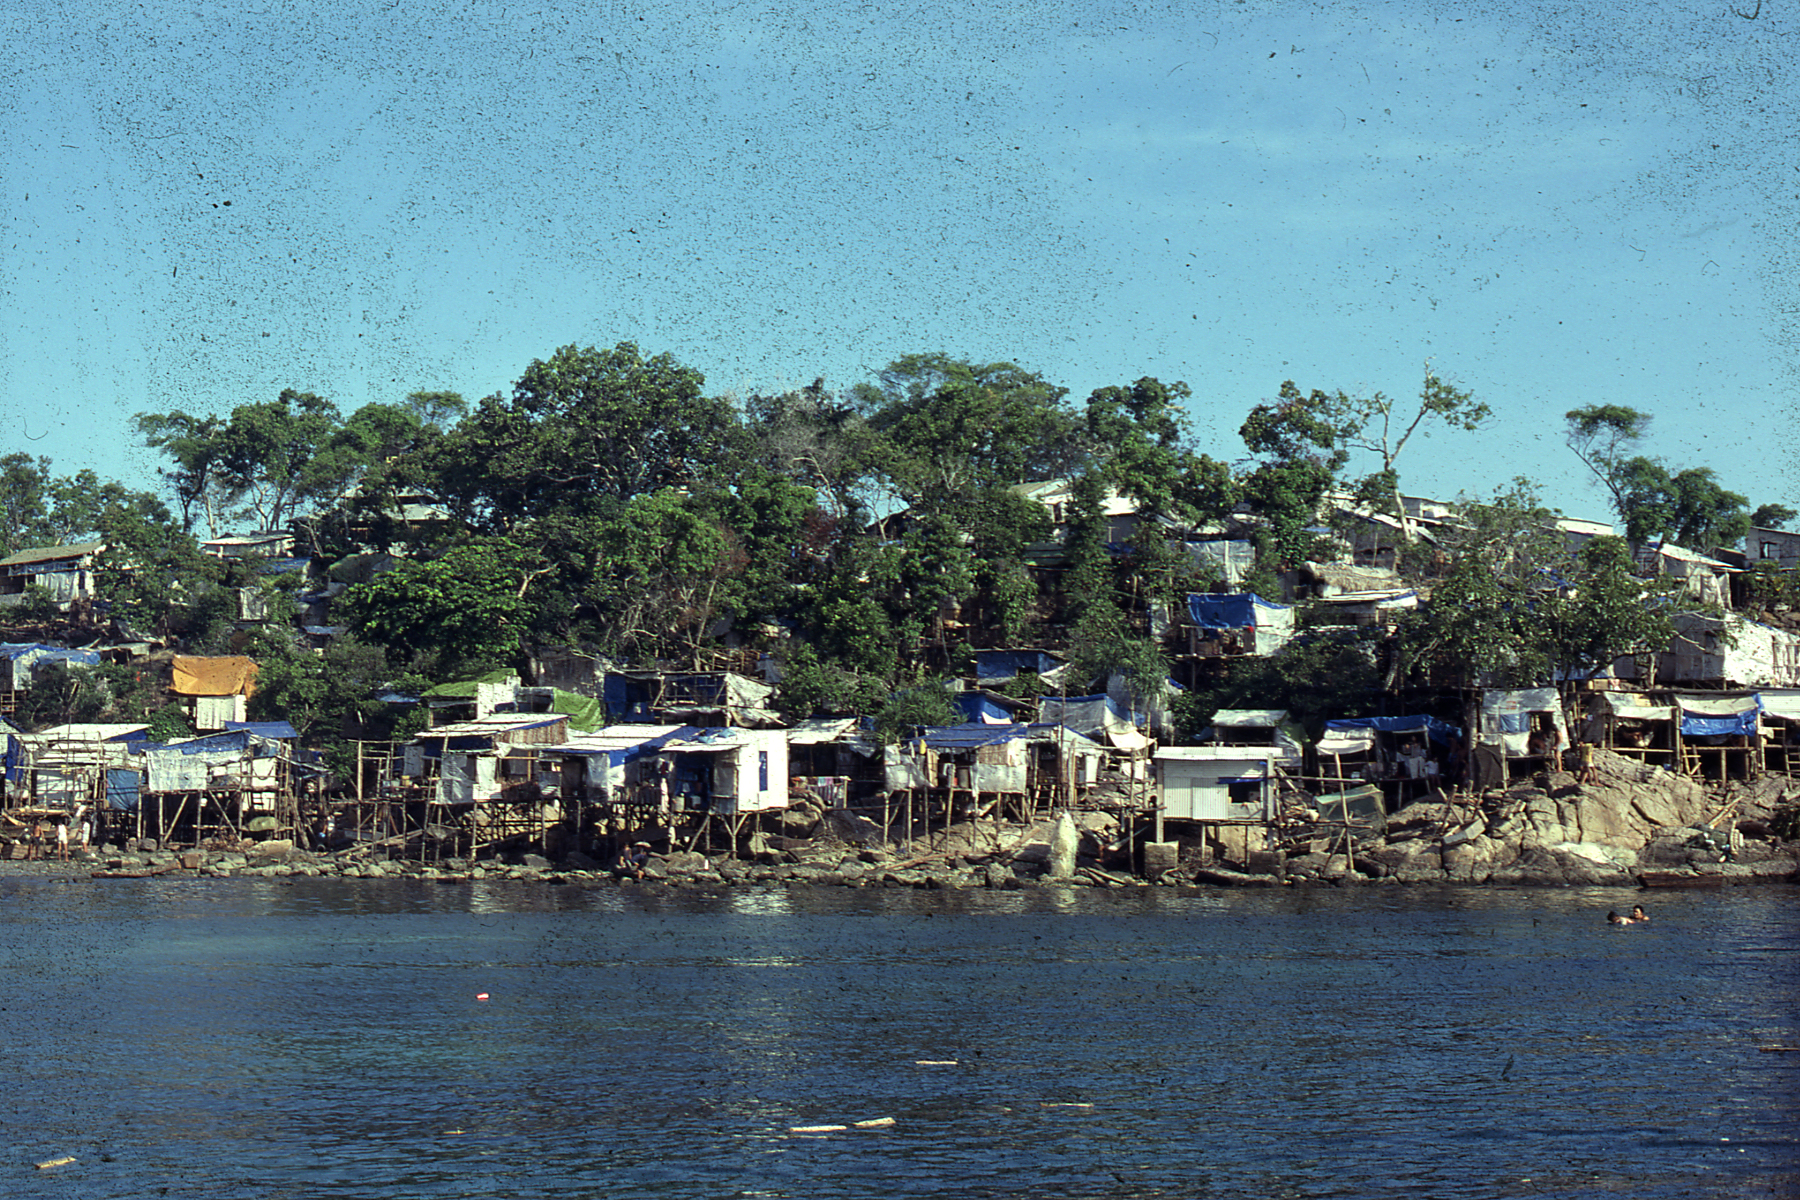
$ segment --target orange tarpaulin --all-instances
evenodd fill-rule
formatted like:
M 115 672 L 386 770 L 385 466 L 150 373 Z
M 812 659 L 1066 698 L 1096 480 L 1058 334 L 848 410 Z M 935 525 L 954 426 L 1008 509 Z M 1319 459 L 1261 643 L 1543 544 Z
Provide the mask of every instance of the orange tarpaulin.
M 238 656 L 204 657 L 174 656 L 173 661 L 173 678 L 171 689 L 176 694 L 190 696 L 207 696 L 250 695 L 254 694 L 258 665 L 248 657 Z

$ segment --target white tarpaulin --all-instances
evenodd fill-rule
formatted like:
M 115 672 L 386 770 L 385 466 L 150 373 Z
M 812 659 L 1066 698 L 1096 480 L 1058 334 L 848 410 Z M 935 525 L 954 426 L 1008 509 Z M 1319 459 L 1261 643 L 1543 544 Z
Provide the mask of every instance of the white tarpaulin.
M 1653 704 L 1643 694 L 1623 692 L 1603 692 L 1598 694 L 1604 704 L 1618 717 L 1639 720 L 1671 721 L 1675 719 L 1676 710 L 1673 706 Z
M 1317 752 L 1322 755 L 1339 755 L 1367 753 L 1375 748 L 1375 732 L 1371 729 L 1350 730 L 1327 730 L 1316 745 Z
M 1027 790 L 1027 769 L 1023 764 L 987 763 L 977 761 L 972 767 L 971 786 L 975 792 L 1007 792 L 1022 793 Z
M 1678 697 L 1680 709 L 1685 712 L 1708 717 L 1736 717 L 1758 708 L 1758 699 L 1756 695 L 1745 696 L 1713 697 L 1685 694 Z
M 1800 722 L 1800 690 L 1769 689 L 1759 692 L 1765 717 L 1773 717 L 1792 722 Z
M 1289 713 L 1285 710 L 1219 709 L 1212 718 L 1214 726 L 1222 728 L 1275 728 L 1289 721 Z
M 1112 730 L 1126 731 L 1135 729 L 1133 722 L 1120 711 L 1117 702 L 1106 694 L 1078 697 L 1039 697 L 1039 722 L 1047 724 L 1060 724 L 1087 737 L 1098 738 Z
M 146 778 L 145 789 L 152 792 L 205 790 L 215 777 L 230 776 L 242 768 L 243 752 L 236 749 L 184 754 L 180 749 L 170 748 L 145 752 Z
M 195 698 L 195 729 L 202 731 L 223 730 L 227 722 L 244 720 L 246 715 L 245 697 L 241 695 L 226 695 L 222 696 L 200 696 Z
M 465 803 L 493 798 L 497 791 L 496 776 L 497 760 L 489 755 L 477 755 L 449 752 L 442 757 L 436 797 L 442 803 Z
M 1489 745 L 1503 744 L 1509 756 L 1520 757 L 1528 754 L 1533 715 L 1548 715 L 1556 733 L 1556 747 L 1568 748 L 1570 741 L 1558 692 L 1553 688 L 1512 690 L 1489 690 L 1483 694 L 1480 741 Z
M 883 752 L 886 788 L 890 791 L 930 787 L 927 771 L 927 764 L 922 756 L 909 754 L 897 746 L 886 746 Z

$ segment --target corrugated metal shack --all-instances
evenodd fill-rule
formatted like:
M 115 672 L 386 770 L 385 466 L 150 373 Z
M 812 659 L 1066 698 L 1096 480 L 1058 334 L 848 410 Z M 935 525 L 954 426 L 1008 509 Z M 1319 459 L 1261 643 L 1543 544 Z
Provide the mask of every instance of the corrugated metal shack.
M 298 734 L 288 722 L 233 722 L 231 728 L 169 743 L 135 742 L 135 762 L 141 773 L 139 802 L 123 810 L 140 837 L 153 835 L 163 844 L 200 843 L 210 838 L 238 839 L 248 835 L 300 837 L 299 795 L 305 783 L 318 781 L 319 769 L 299 761 L 295 747 Z M 109 788 L 109 801 L 119 808 L 127 798 L 120 787 Z
M 568 741 L 569 717 L 564 714 L 499 713 L 427 729 L 414 737 L 403 749 L 403 822 L 395 829 L 393 811 L 374 813 L 375 829 L 386 836 L 409 836 L 415 829 L 423 834 L 420 855 L 450 850 L 474 853 L 504 841 L 532 841 L 547 850 L 552 829 L 563 819 L 556 797 L 561 785 L 560 760 L 548 748 Z
M 545 749 L 560 762 L 560 789 L 578 844 L 586 848 L 654 828 L 658 838 L 677 839 L 685 832 L 690 845 L 710 835 L 715 817 L 737 845 L 748 819 L 787 808 L 789 799 L 787 731 L 713 726 L 614 725 Z
M 904 804 L 906 829 L 913 829 L 915 807 L 928 835 L 935 815 L 941 828 L 960 820 L 1007 819 L 1030 822 L 1037 813 L 1058 807 L 1079 807 L 1093 790 L 1108 754 L 1106 747 L 1060 724 L 1003 724 L 969 723 L 961 725 L 925 728 L 922 735 L 883 749 L 888 796 Z

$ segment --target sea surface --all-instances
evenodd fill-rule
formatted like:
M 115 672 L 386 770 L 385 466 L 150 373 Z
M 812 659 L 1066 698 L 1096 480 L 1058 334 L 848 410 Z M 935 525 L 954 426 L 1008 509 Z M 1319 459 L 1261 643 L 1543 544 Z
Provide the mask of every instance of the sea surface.
M 33 1197 L 1131 1197 L 1800 1197 L 1800 1055 L 1763 1048 L 1800 1045 L 1800 888 L 1645 894 L 1653 920 L 1620 930 L 1603 917 L 1641 897 L 1615 890 L 1321 889 L 1270 892 L 730 890 L 718 894 L 564 886 L 355 880 L 0 880 L 0 1037 L 8 1076 L 0 1096 L 0 1197 Z

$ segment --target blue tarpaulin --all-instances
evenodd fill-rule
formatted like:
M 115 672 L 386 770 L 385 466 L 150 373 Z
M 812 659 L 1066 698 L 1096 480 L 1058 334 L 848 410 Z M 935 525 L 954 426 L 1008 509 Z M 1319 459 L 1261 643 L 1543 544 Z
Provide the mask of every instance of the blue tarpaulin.
M 1462 728 L 1423 714 L 1403 716 L 1352 718 L 1329 720 L 1324 724 L 1327 730 L 1371 729 L 1391 733 L 1425 732 L 1433 742 L 1447 745 L 1462 738 Z
M 985 681 L 1011 679 L 1022 673 L 1045 674 L 1055 669 L 1058 661 L 1046 651 L 1036 649 L 977 650 L 975 657 L 977 679 Z
M 1704 710 L 1689 707 L 1689 702 L 1684 700 L 1681 706 L 1680 733 L 1685 737 L 1706 737 L 1736 735 L 1754 736 L 1758 731 L 1758 722 L 1762 708 L 1760 696 L 1730 702 L 1734 705 L 1745 705 L 1735 711 L 1719 711 L 1727 706 L 1716 702 L 1707 703 Z
M 5 679 L 0 680 L 6 690 L 29 690 L 34 673 L 47 666 L 59 662 L 74 666 L 95 666 L 101 663 L 101 656 L 95 651 L 74 649 L 39 643 L 0 643 L 0 660 L 5 660 Z
M 1267 623 L 1267 617 L 1259 609 L 1266 612 L 1287 611 L 1292 606 L 1270 603 L 1253 593 L 1213 594 L 1192 593 L 1188 595 L 1188 608 L 1191 619 L 1198 628 L 1210 630 L 1240 629 L 1261 626 Z
M 954 699 L 955 706 L 970 721 L 990 724 L 1001 723 L 1012 724 L 1011 710 L 982 693 L 970 691 L 958 694 Z
M 109 808 L 119 811 L 132 811 L 138 806 L 141 788 L 141 774 L 133 770 L 108 768 L 106 774 L 106 801 Z
M 280 740 L 290 740 L 297 739 L 299 735 L 290 722 L 282 721 L 251 722 L 225 721 L 225 730 L 229 732 L 242 730 L 261 737 Z
M 952 726 L 926 727 L 922 738 L 927 746 L 939 752 L 970 749 L 1007 742 L 1025 736 L 1029 727 L 1023 724 L 1009 724 L 999 725 L 975 722 Z

